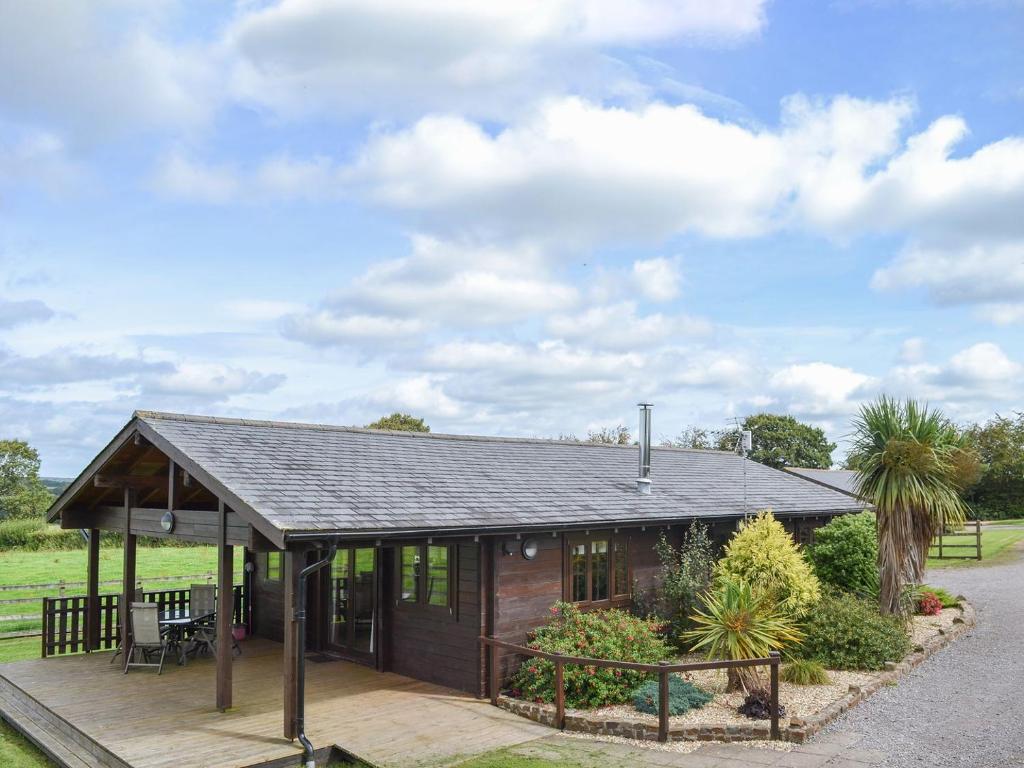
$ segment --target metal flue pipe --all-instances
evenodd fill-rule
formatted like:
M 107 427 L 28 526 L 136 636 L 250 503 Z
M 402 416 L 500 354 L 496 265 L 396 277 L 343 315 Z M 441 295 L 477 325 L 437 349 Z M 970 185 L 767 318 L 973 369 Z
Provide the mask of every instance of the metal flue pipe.
M 638 404 L 639 408 L 639 434 L 638 438 L 639 448 L 639 469 L 636 487 L 639 492 L 646 495 L 651 493 L 651 412 L 653 407 L 651 403 L 642 402 Z
M 302 569 L 300 573 L 297 594 L 297 604 L 294 616 L 296 623 L 298 650 L 296 665 L 296 684 L 297 694 L 295 722 L 297 738 L 303 747 L 303 768 L 315 768 L 315 754 L 313 746 L 306 735 L 304 711 L 305 707 L 305 654 L 307 578 L 333 562 L 337 549 L 337 542 L 331 540 L 326 557 Z

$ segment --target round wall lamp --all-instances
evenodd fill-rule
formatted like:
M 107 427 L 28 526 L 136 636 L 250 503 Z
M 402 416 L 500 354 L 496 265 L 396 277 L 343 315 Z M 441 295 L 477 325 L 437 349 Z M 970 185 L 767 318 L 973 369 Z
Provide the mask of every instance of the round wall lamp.
M 160 524 L 163 531 L 169 533 L 173 531 L 175 524 L 175 516 L 171 511 L 167 511 L 161 516 Z
M 533 560 L 539 552 L 539 543 L 537 539 L 527 539 L 522 543 L 521 550 L 522 556 L 527 560 Z

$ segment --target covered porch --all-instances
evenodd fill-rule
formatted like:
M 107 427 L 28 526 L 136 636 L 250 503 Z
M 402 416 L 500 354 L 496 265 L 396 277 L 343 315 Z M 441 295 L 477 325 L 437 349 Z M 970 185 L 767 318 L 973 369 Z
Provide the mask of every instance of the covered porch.
M 216 661 L 203 657 L 185 667 L 170 665 L 160 677 L 153 670 L 134 670 L 125 676 L 118 664 L 109 664 L 110 652 L 34 660 L 0 666 L 0 712 L 17 727 L 42 716 L 71 744 L 93 743 L 110 756 L 102 764 L 119 768 L 248 768 L 252 766 L 299 765 L 301 746 L 281 736 L 283 645 L 257 637 L 246 642 L 244 653 L 233 662 L 235 705 L 224 713 L 215 707 Z M 551 734 L 550 730 L 507 713 L 463 692 L 311 653 L 306 667 L 307 731 L 321 758 L 327 757 L 327 748 L 333 745 L 374 766 L 444 766 L 477 753 Z

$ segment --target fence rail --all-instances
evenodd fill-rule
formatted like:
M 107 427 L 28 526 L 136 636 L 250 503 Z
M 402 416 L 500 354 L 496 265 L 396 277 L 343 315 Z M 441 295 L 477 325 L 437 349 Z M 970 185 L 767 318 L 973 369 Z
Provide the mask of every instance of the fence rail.
M 54 583 L 31 584 L 25 585 L 0 585 L 0 592 L 21 591 L 48 589 L 55 589 L 82 588 L 87 587 L 87 582 L 83 581 L 77 582 L 69 582 L 61 580 Z M 147 582 L 163 582 L 197 580 L 204 579 L 210 581 L 214 579 L 215 573 L 210 570 L 205 573 L 200 574 L 177 576 L 150 577 L 143 580 Z M 99 586 L 119 585 L 123 583 L 119 578 L 114 580 L 98 581 Z
M 110 650 L 118 647 L 120 640 L 120 595 L 116 594 L 99 594 L 98 626 L 93 629 L 88 626 L 87 597 L 83 595 L 42 598 L 43 622 L 41 633 L 26 634 L 22 636 L 41 636 L 41 657 L 96 650 Z M 141 601 L 156 603 L 160 612 L 187 608 L 190 601 L 190 588 L 144 592 L 140 595 Z M 250 597 L 244 585 L 233 585 L 233 624 L 246 624 Z
M 770 666 L 770 701 L 771 739 L 780 740 L 779 713 L 779 675 L 780 653 L 772 651 L 768 657 L 744 660 L 731 660 L 682 663 L 661 662 L 653 664 L 569 656 L 556 653 L 550 653 L 481 635 L 479 640 L 485 653 L 489 650 L 489 692 L 491 703 L 497 707 L 500 690 L 500 662 L 499 651 L 504 650 L 553 662 L 555 666 L 555 725 L 562 731 L 565 726 L 565 706 L 564 665 L 573 665 L 630 670 L 657 674 L 659 678 L 659 720 L 658 741 L 664 742 L 668 741 L 669 725 L 669 674 L 714 669 L 731 669 L 759 666 Z
M 941 525 L 938 533 L 933 539 L 930 546 L 931 551 L 937 548 L 937 552 L 929 551 L 929 556 L 938 559 L 975 560 L 982 561 L 982 531 L 980 520 L 968 521 L 962 532 L 945 533 Z M 974 536 L 974 542 L 969 544 L 961 543 L 945 543 L 944 538 L 948 536 L 960 537 L 967 536 Z M 965 549 L 972 550 L 973 554 L 946 554 L 946 550 L 963 550 Z M 966 527 L 973 523 L 974 531 L 969 533 Z

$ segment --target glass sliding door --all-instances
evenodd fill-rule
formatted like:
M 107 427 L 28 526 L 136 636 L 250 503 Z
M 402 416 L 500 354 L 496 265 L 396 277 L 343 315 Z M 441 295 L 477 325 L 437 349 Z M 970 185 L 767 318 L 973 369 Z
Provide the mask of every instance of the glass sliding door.
M 330 575 L 328 641 L 331 648 L 346 654 L 373 659 L 375 652 L 377 551 L 372 547 L 339 549 L 332 564 Z

